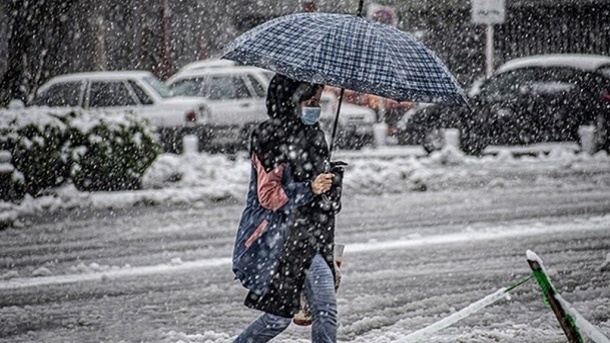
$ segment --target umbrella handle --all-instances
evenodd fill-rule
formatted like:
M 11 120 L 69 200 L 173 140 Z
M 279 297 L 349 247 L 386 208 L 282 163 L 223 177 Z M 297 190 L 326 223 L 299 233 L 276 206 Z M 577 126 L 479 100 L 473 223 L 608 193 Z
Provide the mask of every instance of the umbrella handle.
M 341 87 L 335 118 L 333 125 L 333 128 L 331 136 L 330 146 L 329 153 L 329 161 L 334 147 L 334 142 L 338 125 L 339 114 L 340 112 L 342 101 L 344 94 L 345 89 Z

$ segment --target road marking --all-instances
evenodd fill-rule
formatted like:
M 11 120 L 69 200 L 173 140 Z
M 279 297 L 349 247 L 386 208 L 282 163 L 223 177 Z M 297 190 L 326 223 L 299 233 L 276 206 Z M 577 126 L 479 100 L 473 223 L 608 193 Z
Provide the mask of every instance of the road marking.
M 552 233 L 556 234 L 560 233 L 607 230 L 610 226 L 610 215 L 577 220 L 567 223 L 557 223 L 541 226 L 534 224 L 522 224 L 488 228 L 450 234 L 436 235 L 418 238 L 376 242 L 356 243 L 348 244 L 345 249 L 346 254 L 410 247 L 427 246 L 511 238 L 533 236 Z M 118 278 L 178 272 L 196 269 L 202 269 L 225 266 L 231 266 L 231 257 L 221 257 L 217 258 L 183 262 L 178 264 L 166 264 L 126 268 L 101 272 L 60 275 L 43 277 L 17 278 L 6 281 L 0 281 L 0 290 L 12 289 L 93 281 L 101 281 Z
M 18 278 L 3 282 L 0 282 L 0 289 L 12 289 L 30 287 L 73 283 L 91 281 L 102 281 L 124 277 L 143 276 L 166 273 L 184 271 L 194 269 L 201 269 L 228 265 L 232 262 L 230 257 L 222 258 L 208 259 L 184 262 L 177 264 L 166 264 L 147 266 L 125 268 L 117 270 L 112 270 L 101 272 L 62 275 L 30 278 Z
M 562 233 L 582 231 L 590 231 L 607 230 L 610 226 L 610 215 L 598 217 L 593 217 L 586 220 L 582 220 L 565 223 L 555 223 L 542 226 L 536 226 L 533 224 L 518 224 L 507 227 L 495 227 L 455 233 L 428 236 L 412 239 L 404 239 L 388 241 L 346 244 L 345 253 L 375 251 L 389 249 L 447 244 L 451 244 L 467 242 L 533 236 L 551 233 Z

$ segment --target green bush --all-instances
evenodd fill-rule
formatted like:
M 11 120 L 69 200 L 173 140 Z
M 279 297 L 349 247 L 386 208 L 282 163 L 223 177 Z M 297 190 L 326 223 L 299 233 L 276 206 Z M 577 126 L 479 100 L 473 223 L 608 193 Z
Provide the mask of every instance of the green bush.
M 131 114 L 117 113 L 90 112 L 82 110 L 60 110 L 45 108 L 24 108 L 24 109 L 0 111 L 0 150 L 8 150 L 13 156 L 12 164 L 23 176 L 27 193 L 36 196 L 43 194 L 45 190 L 62 185 L 71 180 L 79 190 L 87 191 L 131 189 L 138 188 L 142 174 L 154 160 L 160 151 L 160 146 L 153 131 L 145 122 Z

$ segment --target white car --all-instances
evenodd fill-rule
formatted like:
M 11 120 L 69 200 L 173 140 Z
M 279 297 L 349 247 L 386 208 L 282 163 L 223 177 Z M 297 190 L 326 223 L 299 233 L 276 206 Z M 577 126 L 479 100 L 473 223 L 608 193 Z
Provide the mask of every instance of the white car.
M 345 149 L 359 149 L 364 146 L 373 144 L 374 140 L 373 131 L 373 127 L 376 122 L 376 112 L 370 108 L 349 103 L 344 101 L 341 105 L 336 136 L 334 144 L 336 148 Z M 327 135 L 330 143 L 330 137 L 336 116 L 336 111 L 338 104 L 338 100 L 335 94 L 329 90 L 322 93 L 321 102 L 322 111 L 321 122 L 322 126 Z
M 209 105 L 210 115 L 208 123 L 210 128 L 208 145 L 209 149 L 222 151 L 246 148 L 249 134 L 253 126 L 268 119 L 265 101 L 267 89 L 273 73 L 258 67 L 240 66 L 218 67 L 184 70 L 171 77 L 167 83 L 174 94 L 181 95 L 203 97 Z M 372 127 L 375 121 L 375 111 L 364 107 L 350 104 L 343 104 L 340 116 L 338 142 L 337 146 L 346 147 L 351 144 L 357 147 L 372 141 Z M 333 127 L 329 123 L 334 116 L 337 100 L 331 92 L 324 92 L 322 99 L 322 123 L 326 132 Z M 353 143 L 356 136 L 361 144 Z
M 208 107 L 203 99 L 194 97 L 174 97 L 166 85 L 149 72 L 145 71 L 112 71 L 110 72 L 91 72 L 70 74 L 54 77 L 41 86 L 30 105 L 53 107 L 64 107 L 99 108 L 107 110 L 128 111 L 139 115 L 157 128 L 166 151 L 178 151 L 182 142 L 182 137 L 187 134 L 202 134 L 203 126 L 208 116 Z
M 202 97 L 209 105 L 209 116 L 207 124 L 207 134 L 209 138 L 206 144 L 208 150 L 217 151 L 232 151 L 245 148 L 250 130 L 254 125 L 267 119 L 265 102 L 266 90 L 269 80 L 258 68 L 241 66 L 224 68 L 207 68 L 178 73 L 169 79 L 167 83 L 173 93 L 179 95 Z

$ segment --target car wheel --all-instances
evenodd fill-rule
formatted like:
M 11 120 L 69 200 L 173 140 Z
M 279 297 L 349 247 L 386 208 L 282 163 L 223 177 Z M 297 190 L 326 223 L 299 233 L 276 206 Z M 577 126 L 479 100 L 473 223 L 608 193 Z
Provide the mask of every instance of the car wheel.
M 437 128 L 433 128 L 428 130 L 424 133 L 422 145 L 426 152 L 429 153 L 440 150 L 444 147 L 445 143 L 445 139 L 444 134 L 442 129 Z

